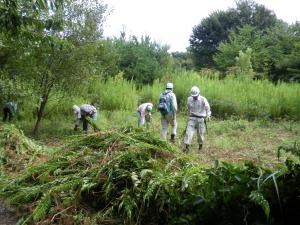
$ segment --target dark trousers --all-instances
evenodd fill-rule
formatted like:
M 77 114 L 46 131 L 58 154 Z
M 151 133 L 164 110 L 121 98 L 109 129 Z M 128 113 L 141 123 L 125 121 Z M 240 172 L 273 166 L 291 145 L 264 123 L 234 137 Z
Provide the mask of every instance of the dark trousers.
M 83 127 L 83 132 L 86 133 L 87 133 L 88 129 L 88 120 L 86 119 L 87 115 L 82 117 Z
M 13 117 L 13 114 L 9 108 L 4 107 L 3 110 L 3 122 L 5 122 L 7 120 L 11 121 Z

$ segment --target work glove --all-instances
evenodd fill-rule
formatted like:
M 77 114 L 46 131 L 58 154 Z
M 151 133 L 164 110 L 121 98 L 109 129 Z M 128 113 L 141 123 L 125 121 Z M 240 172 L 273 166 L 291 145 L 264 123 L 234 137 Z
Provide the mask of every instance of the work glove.
M 209 115 L 206 119 L 206 121 L 209 121 L 207 122 L 211 121 L 211 117 Z

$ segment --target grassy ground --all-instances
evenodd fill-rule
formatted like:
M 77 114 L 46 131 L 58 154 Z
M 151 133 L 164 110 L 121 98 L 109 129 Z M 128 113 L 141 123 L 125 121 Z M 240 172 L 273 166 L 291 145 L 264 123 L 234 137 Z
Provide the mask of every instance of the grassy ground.
M 204 148 L 201 152 L 197 151 L 197 139 L 195 134 L 193 139 L 192 150 L 190 154 L 195 154 L 195 157 L 199 157 L 200 161 L 207 165 L 213 165 L 216 160 L 221 160 L 233 162 L 242 162 L 246 160 L 250 160 L 262 166 L 271 167 L 275 166 L 279 163 L 283 162 L 286 156 L 279 160 L 277 158 L 277 151 L 279 146 L 294 142 L 300 139 L 300 122 L 288 121 L 281 120 L 275 121 L 259 120 L 249 121 L 237 119 L 223 120 L 214 119 L 208 123 L 208 133 L 206 136 L 206 142 Z M 46 120 L 42 121 L 42 125 L 40 131 L 40 135 L 38 139 L 45 144 L 56 146 L 63 144 L 65 138 L 69 136 L 77 133 L 73 131 L 73 117 L 59 118 L 54 121 Z M 103 130 L 125 126 L 137 126 L 137 118 L 135 112 L 121 111 L 102 111 L 97 121 L 97 125 Z M 186 115 L 177 115 L 178 127 L 176 144 L 181 148 L 183 144 L 184 132 L 186 121 Z M 152 125 L 149 129 L 159 135 L 161 127 L 160 122 L 160 114 L 156 112 L 153 115 Z M 33 121 L 16 121 L 18 127 L 24 130 L 25 134 L 29 136 L 33 125 Z M 93 132 L 91 128 L 88 132 Z

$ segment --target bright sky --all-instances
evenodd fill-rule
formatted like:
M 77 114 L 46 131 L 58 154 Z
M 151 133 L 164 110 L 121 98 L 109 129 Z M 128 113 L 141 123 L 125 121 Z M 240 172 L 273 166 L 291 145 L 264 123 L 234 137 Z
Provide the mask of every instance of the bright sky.
M 189 38 L 192 33 L 192 28 L 200 23 L 200 21 L 214 11 L 219 10 L 224 10 L 234 6 L 234 0 L 103 0 L 104 3 L 108 4 L 109 10 L 112 10 L 105 23 L 104 28 L 104 37 L 114 36 L 119 37 L 121 31 L 125 31 L 127 36 L 134 35 L 139 36 L 146 35 L 150 36 L 152 40 L 164 45 L 166 44 L 170 46 L 170 52 L 177 51 L 185 51 L 189 44 Z M 256 2 L 264 5 L 268 8 L 274 11 L 278 18 L 290 23 L 290 24 L 300 20 L 300 0 L 256 0 Z

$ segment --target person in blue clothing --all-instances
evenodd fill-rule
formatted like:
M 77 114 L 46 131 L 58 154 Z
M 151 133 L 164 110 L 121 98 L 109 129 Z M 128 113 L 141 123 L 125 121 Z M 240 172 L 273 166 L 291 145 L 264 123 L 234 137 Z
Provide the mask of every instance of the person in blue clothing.
M 17 109 L 17 103 L 13 101 L 9 101 L 4 103 L 2 108 L 3 112 L 3 122 L 8 121 L 6 120 L 11 121 L 16 113 Z

